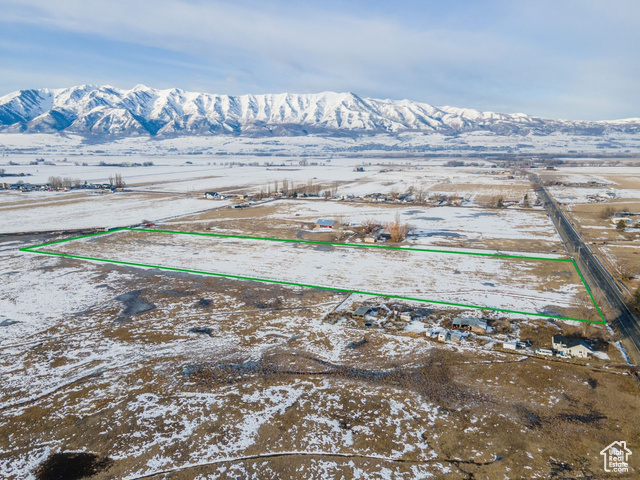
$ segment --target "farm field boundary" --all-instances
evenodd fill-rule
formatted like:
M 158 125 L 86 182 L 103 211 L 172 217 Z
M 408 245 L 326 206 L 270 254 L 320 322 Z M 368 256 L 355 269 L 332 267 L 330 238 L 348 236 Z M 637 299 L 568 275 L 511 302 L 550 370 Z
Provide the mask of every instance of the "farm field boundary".
M 293 239 L 270 238 L 250 236 L 164 230 L 133 228 L 119 228 L 113 230 L 74 237 L 66 239 L 21 248 L 20 251 L 39 254 L 130 266 L 158 269 L 168 271 L 181 272 L 285 285 L 375 296 L 433 304 L 485 310 L 539 317 L 551 318 L 601 324 L 606 324 L 606 320 L 595 300 L 585 280 L 574 259 L 541 257 L 495 253 L 469 252 L 413 247 L 402 247 L 374 244 L 350 244 L 333 242 Z M 486 257 L 494 257 L 532 261 L 557 262 L 570 263 L 576 271 L 594 306 L 600 316 L 600 320 L 593 320 L 567 317 L 535 312 L 531 312 L 459 303 L 374 292 L 269 279 L 239 275 L 173 267 L 103 258 L 98 258 L 43 250 L 45 247 L 90 237 L 121 232 L 127 231 L 174 235 L 186 235 L 232 239 L 256 240 L 268 242 L 280 242 L 334 246 L 350 248 L 363 248 L 432 253 Z

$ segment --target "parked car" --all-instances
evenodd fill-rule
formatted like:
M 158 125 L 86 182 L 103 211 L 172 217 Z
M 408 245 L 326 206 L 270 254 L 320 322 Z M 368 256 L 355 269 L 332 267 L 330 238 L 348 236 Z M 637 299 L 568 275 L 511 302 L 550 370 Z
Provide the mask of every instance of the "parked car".
M 553 350 L 549 349 L 544 349 L 540 348 L 542 349 L 536 349 L 535 352 L 537 355 L 548 356 L 553 356 L 554 354 Z

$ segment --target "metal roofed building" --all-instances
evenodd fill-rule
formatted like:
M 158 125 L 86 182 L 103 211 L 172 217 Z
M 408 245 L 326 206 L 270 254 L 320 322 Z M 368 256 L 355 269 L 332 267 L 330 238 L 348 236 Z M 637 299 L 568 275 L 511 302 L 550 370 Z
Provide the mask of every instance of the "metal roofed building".
M 316 227 L 325 228 L 333 228 L 335 223 L 335 220 L 331 219 L 318 219 L 316 223 Z
M 454 319 L 452 324 L 454 329 L 462 329 L 472 331 L 475 333 L 486 333 L 488 329 L 488 324 L 486 319 L 474 318 L 465 318 L 459 317 Z

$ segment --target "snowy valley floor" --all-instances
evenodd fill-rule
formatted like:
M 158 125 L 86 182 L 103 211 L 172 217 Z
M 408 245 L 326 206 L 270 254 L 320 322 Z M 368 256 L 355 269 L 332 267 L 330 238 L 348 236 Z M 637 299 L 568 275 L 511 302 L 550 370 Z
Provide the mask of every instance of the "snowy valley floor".
M 345 293 L 39 255 L 21 248 L 69 238 L 75 235 L 25 233 L 0 236 L 0 479 L 44 479 L 41 466 L 55 457 L 72 468 L 81 458 L 95 466 L 93 479 L 362 478 L 396 479 L 433 478 L 470 479 L 521 478 L 637 478 L 640 455 L 632 455 L 629 475 L 606 476 L 599 451 L 616 440 L 640 445 L 640 388 L 609 326 L 387 299 Z M 291 160 L 281 171 L 268 166 L 228 166 L 218 157 L 194 155 L 180 158 L 153 157 L 157 166 L 124 169 L 132 191 L 103 195 L 90 192 L 1 192 L 2 233 L 130 225 L 149 219 L 158 229 L 327 241 L 338 234 L 314 231 L 317 218 L 335 219 L 344 224 L 341 242 L 362 243 L 358 226 L 373 218 L 380 225 L 398 218 L 412 226 L 405 247 L 507 253 L 517 255 L 569 258 L 551 222 L 541 206 L 517 206 L 525 194 L 536 200 L 527 178 L 509 178 L 490 168 L 448 167 L 427 160 L 417 165 L 366 165 L 366 173 L 353 171 L 362 159 L 300 167 Z M 275 279 L 386 286 L 399 293 L 427 288 L 451 299 L 468 299 L 579 317 L 584 311 L 584 287 L 569 265 L 464 257 L 425 257 L 416 262 L 410 251 L 399 264 L 389 255 L 371 257 L 369 249 L 304 245 L 266 248 L 255 242 L 210 241 L 210 236 L 186 243 L 186 236 L 116 232 L 50 246 L 50 250 L 199 269 L 223 270 L 231 274 L 253 273 Z M 204 200 L 202 191 L 256 192 L 278 179 L 304 182 L 315 177 L 325 188 L 336 182 L 339 193 L 362 195 L 418 186 L 466 198 L 459 207 L 309 199 L 264 201 L 242 209 L 229 209 L 230 201 Z M 24 154 L 9 170 L 31 172 L 34 182 L 55 174 L 97 181 L 113 170 L 97 164 L 132 159 L 88 156 L 89 165 L 29 165 Z M 533 348 L 551 348 L 551 337 L 558 333 L 592 340 L 597 355 L 585 361 L 533 356 Z M 455 316 L 487 317 L 492 331 L 468 337 L 464 343 L 442 343 L 424 335 L 427 329 L 450 328 Z M 364 305 L 420 312 L 404 329 L 388 330 L 350 316 L 355 307 Z M 501 194 L 517 203 L 506 209 L 481 208 L 484 198 Z M 531 349 L 509 352 L 500 347 L 504 341 L 532 341 Z
M 439 344 L 410 332 L 395 334 L 324 322 L 324 316 L 363 299 L 323 291 L 100 264 L 21 253 L 17 248 L 53 238 L 6 237 L 2 244 L 3 307 L 0 372 L 3 382 L 0 428 L 0 477 L 25 479 L 52 453 L 86 451 L 110 459 L 94 478 L 313 478 L 366 476 L 376 478 L 470 478 L 520 477 L 545 479 L 559 472 L 585 476 L 600 472 L 599 448 L 621 437 L 637 443 L 637 381 L 627 375 L 592 367 L 464 346 Z M 519 328 L 562 330 L 568 326 L 548 324 L 546 320 L 522 320 Z

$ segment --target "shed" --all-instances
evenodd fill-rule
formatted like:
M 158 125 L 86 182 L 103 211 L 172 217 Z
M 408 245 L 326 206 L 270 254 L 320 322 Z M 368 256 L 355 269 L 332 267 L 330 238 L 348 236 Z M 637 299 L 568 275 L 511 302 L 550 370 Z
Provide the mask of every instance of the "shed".
M 464 341 L 465 335 L 465 334 L 459 331 L 456 331 L 452 332 L 450 337 L 452 341 L 459 343 L 461 343 Z
M 441 341 L 445 342 L 450 340 L 451 336 L 451 334 L 448 330 L 444 329 L 438 333 L 438 340 Z
M 325 228 L 333 228 L 335 223 L 335 220 L 331 219 L 318 219 L 316 223 L 316 227 Z
M 368 314 L 371 309 L 370 307 L 366 306 L 360 306 L 353 312 L 353 316 L 363 317 L 367 314 Z
M 518 342 L 512 341 L 514 342 L 504 342 L 503 345 L 503 349 L 508 350 L 517 350 L 518 346 Z
M 433 328 L 427 328 L 425 331 L 425 336 L 429 338 L 432 338 L 437 337 L 438 333 L 437 334 L 437 329 Z
M 488 324 L 486 319 L 472 318 L 466 318 L 458 317 L 453 320 L 453 329 L 459 329 L 468 330 L 477 333 L 486 333 L 488 328 Z

